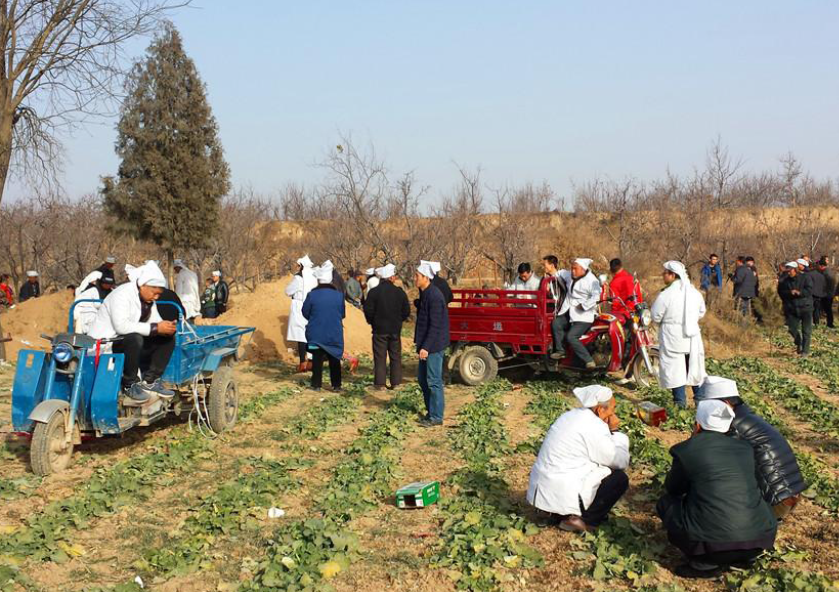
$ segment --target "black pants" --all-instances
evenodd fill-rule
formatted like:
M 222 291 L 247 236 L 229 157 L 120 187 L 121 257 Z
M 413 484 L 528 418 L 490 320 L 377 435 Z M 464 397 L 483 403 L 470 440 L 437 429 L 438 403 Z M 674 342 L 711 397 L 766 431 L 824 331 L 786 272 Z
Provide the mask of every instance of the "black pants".
M 331 387 L 335 389 L 341 388 L 342 384 L 341 365 L 341 360 L 330 355 L 323 349 L 317 348 L 313 352 L 311 388 L 322 388 L 324 362 L 328 359 L 330 374 Z
M 833 299 L 832 296 L 828 296 L 820 299 L 820 305 L 821 313 L 826 317 L 826 323 L 827 327 L 832 328 L 834 327 Z
M 552 331 L 554 351 L 563 351 L 564 347 L 564 342 L 566 341 L 578 359 L 584 363 L 592 362 L 592 357 L 585 345 L 580 342 L 580 338 L 591 328 L 592 323 L 576 322 L 571 322 L 569 312 L 554 318 L 551 325 Z
M 811 311 L 806 311 L 799 313 L 791 313 L 786 315 L 785 322 L 797 348 L 797 353 L 810 354 L 810 347 L 812 331 L 812 325 L 813 317 Z
M 306 362 L 307 350 L 307 344 L 303 342 L 297 342 L 297 350 L 299 361 L 302 364 Z
M 612 470 L 611 474 L 602 481 L 597 491 L 594 499 L 587 509 L 583 509 L 582 499 L 580 502 L 581 518 L 588 526 L 597 526 L 605 521 L 612 508 L 628 489 L 629 483 L 628 477 L 624 471 L 620 470 Z
M 401 336 L 398 334 L 373 334 L 372 338 L 372 342 L 374 369 L 374 386 L 385 386 L 388 371 L 387 362 L 389 357 L 390 366 L 389 371 L 391 388 L 395 388 L 402 383 Z
M 822 298 L 818 297 L 813 297 L 813 325 L 819 325 L 822 314 Z
M 121 340 L 113 343 L 113 352 L 124 354 L 122 386 L 126 388 L 139 381 L 138 371 L 142 370 L 142 379 L 150 384 L 160 378 L 163 374 L 174 350 L 175 342 L 175 336 L 158 336 L 148 337 L 135 333 L 123 335 Z

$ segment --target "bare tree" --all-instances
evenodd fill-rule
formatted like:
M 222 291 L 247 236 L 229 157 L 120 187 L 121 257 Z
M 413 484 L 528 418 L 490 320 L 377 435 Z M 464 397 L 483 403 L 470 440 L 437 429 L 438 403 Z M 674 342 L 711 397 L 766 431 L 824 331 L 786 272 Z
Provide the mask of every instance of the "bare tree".
M 121 87 L 125 62 L 123 52 L 126 44 L 135 37 L 149 33 L 170 9 L 187 4 L 190 0 L 5 0 L 0 3 L 0 41 L 4 50 L 0 67 L 0 203 L 9 172 L 28 172 L 47 176 L 54 171 L 59 143 L 56 133 L 60 128 L 77 124 L 87 118 L 113 111 L 112 99 Z
M 483 229 L 481 218 L 483 207 L 483 194 L 481 184 L 481 168 L 471 171 L 459 166 L 461 180 L 453 194 L 444 198 L 440 206 L 432 210 L 434 233 L 437 238 L 434 242 L 436 249 L 429 251 L 428 256 L 439 258 L 451 281 L 454 285 L 473 267 L 480 257 L 478 247 L 482 237 Z

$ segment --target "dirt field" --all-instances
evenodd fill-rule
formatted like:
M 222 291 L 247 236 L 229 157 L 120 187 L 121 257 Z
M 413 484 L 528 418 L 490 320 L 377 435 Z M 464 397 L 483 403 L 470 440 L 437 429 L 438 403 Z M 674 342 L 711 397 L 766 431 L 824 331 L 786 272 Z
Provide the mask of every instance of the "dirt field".
M 0 430 L 6 438 L 0 458 L 0 591 L 138 590 L 137 576 L 148 590 L 175 592 L 295 589 L 328 589 L 340 591 L 555 590 L 827 590 L 839 576 L 839 432 L 774 391 L 757 394 L 787 428 L 796 453 L 814 458 L 821 480 L 779 532 L 776 554 L 758 570 L 734 573 L 728 581 L 686 581 L 672 575 L 680 557 L 667 544 L 653 509 L 666 466 L 666 448 L 688 436 L 683 422 L 671 421 L 661 429 L 648 429 L 628 414 L 624 423 L 634 441 L 630 491 L 618 506 L 615 519 L 597 535 L 573 536 L 550 526 L 524 502 L 527 479 L 542 432 L 568 401 L 573 380 L 561 379 L 514 384 L 502 381 L 487 388 L 447 387 L 446 427 L 421 430 L 415 423 L 419 400 L 412 383 L 398 392 L 372 392 L 369 366 L 363 366 L 344 395 L 312 391 L 281 362 L 242 363 L 237 370 L 245 416 L 231 433 L 211 441 L 189 433 L 185 425 L 173 422 L 111 439 L 85 442 L 67 472 L 40 480 L 28 469 L 26 443 L 9 434 L 12 367 L 0 368 Z M 768 349 L 761 358 L 769 369 L 754 382 L 766 387 L 788 376 L 830 407 L 839 404 L 835 383 L 800 369 L 783 348 Z M 398 510 L 392 494 L 400 485 L 419 480 L 441 481 L 441 503 L 422 510 Z M 824 351 L 839 346 L 839 337 L 820 333 Z M 640 393 L 621 388 L 625 410 Z M 285 516 L 268 518 L 269 507 L 283 508 Z M 407 376 L 415 376 L 415 361 L 407 356 Z

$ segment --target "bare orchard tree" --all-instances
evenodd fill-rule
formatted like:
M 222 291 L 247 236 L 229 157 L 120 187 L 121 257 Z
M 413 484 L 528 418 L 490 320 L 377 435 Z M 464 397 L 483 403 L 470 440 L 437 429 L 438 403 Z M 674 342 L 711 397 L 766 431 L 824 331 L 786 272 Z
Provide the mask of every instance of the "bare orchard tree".
M 728 147 L 723 145 L 721 138 L 717 137 L 707 152 L 705 173 L 712 190 L 714 199 L 714 207 L 719 208 L 731 207 L 732 197 L 731 190 L 741 177 L 741 170 L 744 164 L 741 158 L 734 159 L 730 156 Z
M 4 50 L 0 70 L 0 202 L 10 172 L 52 173 L 56 160 L 58 142 L 56 133 L 60 128 L 76 124 L 88 117 L 109 113 L 114 109 L 113 96 L 121 89 L 125 63 L 123 52 L 127 43 L 137 36 L 149 34 L 170 9 L 187 4 L 189 0 L 5 0 L 0 3 L 0 41 Z
M 491 217 L 490 227 L 486 230 L 486 238 L 483 242 L 484 247 L 483 255 L 498 268 L 506 282 L 512 282 L 515 278 L 518 266 L 522 262 L 535 260 L 538 255 L 536 251 L 536 230 L 539 226 L 539 215 L 550 211 L 554 203 L 555 194 L 547 183 L 537 186 L 528 183 L 522 187 L 506 187 L 495 191 L 495 215 Z
M 437 252 L 440 235 L 435 232 L 428 219 L 422 217 L 419 208 L 420 201 L 430 188 L 417 183 L 414 173 L 410 172 L 403 175 L 396 183 L 391 192 L 386 205 L 386 222 L 385 233 L 387 237 L 385 243 L 394 249 L 393 258 L 386 262 L 396 264 L 398 275 L 409 282 L 419 261 Z
M 459 166 L 461 179 L 453 194 L 444 198 L 440 206 L 432 209 L 432 232 L 434 249 L 429 249 L 427 256 L 438 258 L 452 283 L 456 284 L 480 259 L 480 252 L 478 248 L 482 239 L 483 229 L 481 218 L 483 210 L 483 194 L 481 182 L 481 168 L 471 171 Z
M 643 248 L 643 236 L 647 231 L 646 217 L 635 213 L 644 207 L 646 199 L 646 186 L 633 178 L 629 177 L 621 181 L 597 178 L 577 188 L 575 198 L 575 208 L 577 212 L 602 214 L 598 218 L 600 228 L 617 244 L 619 257 L 623 259 Z

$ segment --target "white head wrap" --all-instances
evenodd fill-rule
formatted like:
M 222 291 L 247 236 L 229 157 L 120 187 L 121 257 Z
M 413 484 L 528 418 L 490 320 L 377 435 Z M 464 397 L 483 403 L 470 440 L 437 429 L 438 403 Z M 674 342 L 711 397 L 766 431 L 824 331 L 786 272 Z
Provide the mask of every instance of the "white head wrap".
M 584 269 L 588 271 L 593 260 L 588 258 L 576 258 L 573 262 L 579 265 Z
M 703 384 L 703 399 L 720 399 L 739 396 L 739 390 L 735 381 L 727 378 L 714 376 L 708 376 Z
M 786 268 L 797 269 L 798 267 L 798 262 L 796 261 L 790 261 L 792 262 L 787 262 L 785 265 Z
M 672 260 L 664 264 L 665 269 L 677 275 L 680 280 L 680 287 L 683 297 L 683 331 L 686 337 L 692 337 L 698 335 L 700 331 L 699 324 L 699 311 L 697 308 L 688 306 L 688 295 L 691 288 L 690 280 L 685 265 L 678 261 Z
M 436 274 L 440 272 L 441 268 L 441 264 L 440 262 L 432 261 L 421 260 L 419 265 L 427 264 L 432 270 L 434 274 Z
M 332 263 L 328 261 L 321 266 L 314 268 L 313 272 L 314 276 L 319 284 L 328 284 L 332 282 L 333 276 L 333 268 Z
M 809 267 L 809 263 L 804 259 L 802 258 L 797 260 L 797 264 L 805 267 Z
M 431 279 L 435 278 L 435 272 L 431 266 L 428 262 L 424 262 L 416 269 L 419 273 Z
M 173 267 L 179 267 L 183 268 L 185 267 L 184 263 L 182 259 L 175 259 L 173 262 Z
M 26 276 L 29 277 L 39 277 L 39 275 L 37 271 L 31 270 L 26 272 Z
M 592 408 L 602 403 L 605 403 L 611 400 L 613 396 L 612 390 L 607 387 L 600 385 L 592 385 L 584 387 L 580 387 L 573 389 L 573 393 L 583 406 L 587 408 Z
M 167 284 L 164 276 L 156 261 L 148 260 L 144 265 L 137 267 L 128 264 L 124 267 L 130 281 L 134 282 L 139 286 L 147 285 L 153 287 L 165 288 Z
M 101 279 L 103 275 L 101 271 L 93 271 L 86 276 L 75 290 L 75 296 L 78 298 L 83 292 L 87 290 L 88 286 Z
M 709 400 L 702 399 L 697 405 L 696 412 L 696 422 L 700 425 L 703 430 L 724 433 L 728 432 L 735 415 L 733 410 L 722 401 L 713 399 Z
M 211 275 L 215 277 L 221 277 L 221 272 L 218 270 L 214 270 Z
M 394 276 L 396 269 L 394 264 L 388 264 L 376 269 L 375 272 L 378 277 L 382 279 L 388 279 Z
M 113 256 L 108 256 L 105 258 L 105 262 L 111 264 L 115 264 L 116 262 L 116 258 Z
M 365 275 L 369 277 L 375 275 L 376 273 L 376 268 L 369 268 L 365 270 Z
M 303 266 L 305 268 L 309 268 L 313 267 L 313 263 L 308 254 L 307 254 L 297 260 L 296 263 Z

